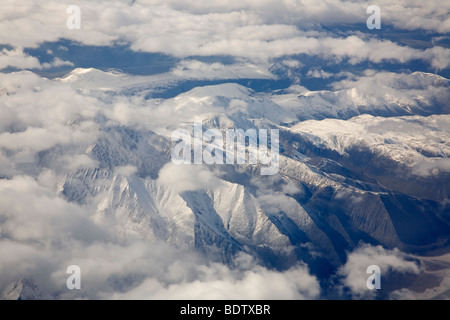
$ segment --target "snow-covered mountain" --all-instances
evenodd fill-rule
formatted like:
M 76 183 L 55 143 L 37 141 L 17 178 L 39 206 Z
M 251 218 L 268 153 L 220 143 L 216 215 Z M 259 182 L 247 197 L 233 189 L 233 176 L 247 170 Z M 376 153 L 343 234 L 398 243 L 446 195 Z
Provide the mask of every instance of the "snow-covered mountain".
M 365 75 L 354 80 L 346 80 L 334 84 L 336 91 L 310 91 L 302 86 L 296 85 L 272 95 L 272 100 L 295 114 L 300 120 L 334 118 L 346 119 L 363 114 L 387 117 L 406 115 L 419 115 L 448 114 L 450 111 L 448 103 L 450 99 L 448 87 L 450 82 L 444 78 L 434 74 L 419 72 L 408 74 L 400 74 L 385 72 L 376 73 L 368 70 Z
M 374 87 L 369 93 L 356 88 L 331 92 L 306 92 L 297 87 L 295 93 L 262 94 L 233 83 L 198 87 L 163 102 L 165 109 L 180 110 L 186 116 L 179 125 L 187 128 L 197 119 L 203 120 L 204 128 L 248 128 L 268 127 L 281 129 L 280 176 L 273 181 L 265 181 L 257 175 L 254 166 L 215 168 L 223 171 L 215 184 L 205 188 L 176 192 L 164 186 L 158 178 L 161 168 L 170 163 L 170 151 L 173 144 L 167 130 L 166 135 L 125 126 L 107 126 L 86 153 L 100 164 L 98 168 L 80 170 L 67 174 L 61 183 L 61 192 L 66 199 L 80 203 L 100 198 L 96 218 L 103 223 L 113 220 L 125 237 L 129 233 L 145 239 L 161 239 L 177 246 L 195 247 L 221 261 L 227 261 L 233 253 L 242 250 L 258 257 L 264 263 L 281 269 L 300 260 L 311 261 L 324 258 L 330 264 L 320 263 L 318 269 L 337 267 L 345 258 L 345 251 L 357 245 L 360 240 L 392 247 L 420 250 L 440 243 L 450 230 L 447 207 L 440 205 L 449 195 L 448 155 L 450 151 L 448 125 L 449 115 L 419 116 L 424 113 L 447 113 L 448 104 L 438 105 L 439 97 L 418 95 L 431 86 L 448 94 L 447 80 L 437 76 L 416 73 L 391 80 L 399 87 L 400 81 L 417 82 L 418 88 L 405 88 L 405 100 L 386 94 L 380 98 Z M 73 86 L 80 87 L 80 82 L 98 83 L 118 75 L 95 70 L 76 71 L 84 76 L 70 81 Z M 119 169 L 128 166 L 136 168 L 126 174 L 121 174 Z M 366 113 L 346 121 L 339 119 Z M 307 115 L 315 120 L 299 122 Z M 382 114 L 388 117 L 375 117 L 369 114 Z M 73 73 L 61 81 L 72 79 Z M 293 191 L 283 192 L 290 185 Z
M 333 91 L 312 92 L 300 86 L 268 93 L 258 92 L 236 83 L 211 84 L 200 86 L 169 99 L 152 99 L 147 93 L 153 85 L 149 78 L 93 69 L 77 69 L 64 78 L 52 80 L 58 85 L 67 86 L 79 94 L 89 96 L 99 107 L 94 114 L 84 115 L 82 120 L 64 122 L 68 131 L 80 127 L 80 121 L 94 122 L 96 130 L 86 146 L 73 139 L 66 143 L 57 143 L 36 153 L 36 170 L 55 169 L 58 196 L 73 204 L 93 208 L 92 221 L 109 229 L 122 240 L 135 239 L 166 242 L 177 248 L 194 249 L 213 261 L 230 264 L 238 253 L 245 252 L 265 267 L 284 270 L 304 262 L 314 276 L 326 282 L 346 261 L 348 253 L 362 242 L 415 253 L 421 253 L 447 245 L 450 233 L 450 170 L 449 91 L 448 80 L 439 76 L 421 73 L 405 74 L 384 74 L 382 79 L 366 75 L 349 83 L 340 82 Z M 171 163 L 171 151 L 174 145 L 170 138 L 171 132 L 178 128 L 192 129 L 193 121 L 202 121 L 203 129 L 216 128 L 223 131 L 229 128 L 271 128 L 280 130 L 280 154 L 278 175 L 266 177 L 259 175 L 259 165 L 187 165 L 179 167 Z M 55 162 L 74 153 L 90 159 L 90 165 L 56 170 Z M 23 286 L 22 279 L 15 279 L 3 294 L 14 298 Z M 175 80 L 171 75 L 165 85 Z M 395 88 L 395 94 L 388 88 Z

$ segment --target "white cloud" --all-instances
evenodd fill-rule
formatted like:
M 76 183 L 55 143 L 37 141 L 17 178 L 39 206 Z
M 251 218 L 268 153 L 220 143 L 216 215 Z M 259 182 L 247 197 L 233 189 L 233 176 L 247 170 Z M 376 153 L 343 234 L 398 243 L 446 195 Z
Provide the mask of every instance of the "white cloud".
M 329 32 L 321 31 L 320 25 L 329 26 L 352 23 L 364 25 L 367 18 L 366 9 L 370 2 L 353 2 L 337 0 L 267 1 L 244 1 L 237 3 L 218 1 L 203 1 L 187 4 L 181 1 L 137 1 L 131 6 L 125 1 L 80 1 L 82 28 L 78 30 L 68 30 L 65 23 L 67 18 L 66 6 L 53 0 L 43 1 L 32 6 L 26 1 L 18 5 L 16 1 L 8 0 L 3 4 L 4 9 L 0 15 L 0 29 L 4 30 L 0 36 L 0 43 L 8 44 L 16 48 L 33 47 L 45 41 L 56 41 L 62 37 L 90 45 L 110 45 L 115 42 L 130 42 L 132 50 L 165 53 L 180 57 L 195 55 L 229 55 L 263 61 L 276 57 L 304 53 L 312 55 L 323 55 L 338 59 L 349 58 L 352 63 L 368 60 L 375 62 L 394 60 L 402 63 L 414 59 L 423 59 L 431 63 L 434 68 L 441 69 L 448 66 L 448 50 L 437 46 L 426 50 L 414 49 L 388 41 L 371 39 L 367 40 L 353 35 L 346 37 L 332 37 Z M 396 27 L 410 30 L 423 29 L 445 33 L 450 30 L 450 19 L 446 16 L 450 6 L 439 1 L 415 2 L 402 1 L 393 5 L 388 0 L 377 3 L 381 8 L 383 24 L 392 24 Z M 21 56 L 19 51 L 17 61 L 10 57 L 2 64 L 37 65 L 36 59 Z M 67 65 L 71 62 L 53 61 L 54 65 Z
M 290 68 L 298 68 L 304 65 L 297 60 L 287 59 L 282 61 L 282 64 Z
M 91 167 L 96 165 L 84 153 L 85 149 L 95 141 L 98 133 L 98 124 L 95 123 L 94 119 L 98 112 L 101 103 L 94 99 L 84 96 L 67 85 L 41 78 L 30 72 L 18 72 L 7 74 L 0 74 L 0 83 L 5 93 L 0 104 L 0 113 L 3 117 L 0 121 L 0 147 L 8 156 L 9 161 L 14 164 L 27 163 L 34 163 L 38 154 L 43 151 L 47 151 L 58 146 L 72 149 L 68 157 L 59 159 L 55 157 L 56 163 L 46 163 L 54 170 L 72 168 L 83 166 Z M 13 170 L 5 170 L 4 175 L 14 174 Z
M 22 69 L 40 69 L 41 67 L 39 60 L 37 58 L 30 56 L 23 52 L 23 49 L 17 48 L 10 50 L 4 48 L 0 53 L 0 70 L 8 67 L 12 67 Z
M 446 158 L 423 158 L 413 164 L 411 172 L 416 175 L 425 177 L 429 176 L 442 174 L 444 172 L 450 172 L 450 159 Z
M 219 182 L 218 178 L 206 166 L 202 165 L 187 164 L 183 165 L 177 165 L 170 162 L 167 164 L 160 170 L 158 179 L 161 184 L 176 192 L 180 193 L 186 191 L 192 191 L 207 188 L 211 188 L 218 184 Z
M 319 283 L 315 277 L 311 276 L 305 267 L 296 267 L 284 272 L 271 271 L 261 267 L 256 267 L 251 270 L 232 270 L 222 265 L 212 265 L 207 273 L 213 272 L 213 276 L 200 277 L 190 282 L 184 282 L 166 285 L 153 278 L 149 278 L 137 287 L 123 294 L 115 294 L 110 298 L 115 299 L 232 299 L 270 300 L 285 299 L 314 299 L 318 297 L 320 293 Z
M 26 277 L 35 276 L 39 284 L 49 284 L 48 280 L 50 272 L 54 267 L 47 252 L 36 248 L 25 243 L 10 240 L 2 236 L 0 243 L 0 292 L 12 282 Z
M 289 197 L 282 193 L 269 193 L 271 194 L 266 194 L 258 196 L 258 200 L 266 212 L 271 213 L 277 213 L 281 211 L 289 214 L 297 212 L 298 214 L 298 211 L 303 212 L 303 208 L 300 207 L 298 203 L 293 198 Z
M 224 72 L 228 67 L 220 63 L 216 63 L 208 64 L 200 61 L 194 60 L 184 60 L 175 67 L 172 71 L 176 76 L 183 77 L 189 76 L 195 78 L 201 78 L 206 76 L 210 77 L 212 73 L 220 72 Z
M 107 227 L 95 224 L 91 218 L 96 209 L 87 205 L 82 207 L 68 202 L 58 196 L 51 186 L 53 178 L 47 172 L 37 181 L 29 177 L 17 176 L 9 180 L 0 180 L 0 201 L 3 205 L 0 209 L 0 292 L 14 281 L 27 281 L 22 283 L 26 287 L 22 292 L 22 298 L 65 299 L 83 298 L 92 299 L 211 299 L 217 298 L 234 299 L 313 299 L 320 295 L 319 281 L 310 274 L 306 266 L 300 265 L 285 271 L 269 270 L 259 265 L 248 255 L 238 255 L 230 266 L 206 261 L 197 253 L 172 247 L 166 243 L 144 241 L 130 237 L 126 239 L 111 233 Z M 80 266 L 82 275 L 81 290 L 66 290 L 66 267 L 73 264 Z M 127 172 L 132 168 L 121 168 Z
M 17 176 L 8 180 L 4 179 L 0 180 L 0 200 L 2 207 L 0 211 L 1 229 L 1 234 L 2 238 L 20 242 L 38 244 L 45 246 L 50 245 L 52 241 L 65 241 L 64 237 L 75 240 L 86 237 L 95 237 L 95 235 L 88 236 L 89 228 L 88 217 L 84 209 L 68 202 L 56 196 L 55 192 L 40 185 L 33 178 L 26 176 Z
M 429 60 L 433 68 L 437 70 L 441 70 L 449 67 L 450 65 L 450 49 L 441 47 L 439 46 L 435 46 L 433 47 L 425 50 L 423 56 L 428 60 Z
M 356 298 L 369 298 L 374 296 L 376 291 L 368 289 L 366 284 L 367 280 L 371 275 L 366 272 L 368 267 L 372 265 L 376 265 L 380 267 L 381 275 L 382 279 L 387 276 L 390 272 L 395 271 L 397 272 L 419 274 L 420 270 L 419 266 L 413 261 L 407 260 L 408 256 L 397 249 L 389 250 L 379 246 L 373 246 L 365 244 L 348 254 L 347 261 L 338 271 L 338 274 L 343 276 L 342 283 L 351 290 L 352 295 Z M 383 284 L 380 288 L 383 289 Z
M 332 73 L 330 73 L 326 72 L 319 68 L 320 69 L 312 69 L 308 71 L 306 75 L 313 78 L 321 78 L 326 79 L 331 77 L 332 75 Z
M 73 62 L 61 60 L 60 58 L 56 57 L 55 57 L 52 62 L 48 63 L 44 63 L 42 64 L 42 68 L 46 69 L 54 67 L 70 66 L 74 66 Z

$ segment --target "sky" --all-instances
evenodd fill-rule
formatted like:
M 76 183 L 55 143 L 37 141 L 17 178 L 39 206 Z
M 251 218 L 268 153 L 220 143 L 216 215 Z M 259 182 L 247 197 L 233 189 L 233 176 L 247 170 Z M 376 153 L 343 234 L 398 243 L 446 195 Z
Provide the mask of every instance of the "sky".
M 99 163 L 85 151 L 103 137 L 103 130 L 116 125 L 154 131 L 166 137 L 175 128 L 209 114 L 221 113 L 234 118 L 244 111 L 255 119 L 266 113 L 275 124 L 291 123 L 300 116 L 288 107 L 303 92 L 311 92 L 306 99 L 318 101 L 317 110 L 328 109 L 329 103 L 314 89 L 327 90 L 342 106 L 356 89 L 359 100 L 377 105 L 408 103 L 427 112 L 428 100 L 439 107 L 442 113 L 448 113 L 449 92 L 442 79 L 450 75 L 450 1 L 380 0 L 375 3 L 381 8 L 381 29 L 366 29 L 367 9 L 374 1 L 312 0 L 255 1 L 207 0 L 193 1 L 163 0 L 62 1 L 2 0 L 0 4 L 0 292 L 16 281 L 32 280 L 44 297 L 106 299 L 202 299 L 316 299 L 322 297 L 320 281 L 302 261 L 287 270 L 274 270 L 261 265 L 250 254 L 238 254 L 230 265 L 209 261 L 193 250 L 174 247 L 159 241 L 150 242 L 137 236 L 123 237 L 115 228 L 97 222 L 96 215 L 102 202 L 98 197 L 82 204 L 72 202 L 61 195 L 61 182 L 68 173 L 97 168 Z M 367 261 L 376 261 L 385 272 L 420 273 L 420 265 L 398 249 L 388 249 L 361 243 L 354 252 L 347 252 L 347 261 L 337 272 L 337 290 L 349 289 L 353 298 L 371 298 L 365 287 Z M 185 170 L 168 163 L 158 168 L 158 184 L 174 193 L 218 187 L 223 172 L 191 167 Z M 262 193 L 255 200 L 268 210 L 296 211 L 297 207 L 284 194 Z M 411 169 L 416 176 L 429 176 L 437 169 L 445 171 L 450 168 L 447 159 L 429 161 L 420 157 Z M 72 264 L 81 265 L 83 274 L 83 292 L 68 291 L 65 287 L 66 267 Z M 72 13 L 65 11 L 70 4 L 80 7 L 80 29 L 69 29 L 66 24 Z M 439 123 L 428 132 L 430 139 L 439 142 L 434 130 L 442 130 L 448 138 L 447 118 L 437 118 Z M 116 168 L 123 177 L 133 176 L 138 170 L 137 164 Z M 272 97 L 258 93 L 268 88 L 284 89 L 283 94 Z M 109 73 L 103 74 L 72 72 L 77 68 L 95 68 Z M 186 95 L 181 92 L 202 84 L 219 84 L 223 86 L 198 88 Z M 295 186 L 287 184 L 283 187 L 286 193 L 297 191 Z M 237 84 L 246 84 L 256 91 L 244 91 Z M 274 102 L 283 102 L 286 109 L 276 109 Z M 305 132 L 315 125 L 307 122 L 301 129 Z M 419 75 L 413 71 L 432 73 L 439 77 Z M 400 291 L 396 297 L 409 297 L 410 292 Z M 268 109 L 261 111 L 257 105 L 265 101 Z M 25 294 L 35 298 L 36 292 L 28 288 Z M 315 115 L 302 114 L 306 120 Z

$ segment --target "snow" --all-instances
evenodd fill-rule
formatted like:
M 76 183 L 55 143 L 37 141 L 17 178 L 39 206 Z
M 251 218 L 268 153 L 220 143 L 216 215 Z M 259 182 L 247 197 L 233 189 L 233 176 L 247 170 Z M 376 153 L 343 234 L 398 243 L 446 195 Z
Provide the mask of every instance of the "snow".
M 299 85 L 271 93 L 257 92 L 234 82 L 197 87 L 169 99 L 143 99 L 139 94 L 189 77 L 187 70 L 152 76 L 133 76 L 114 71 L 102 71 L 94 69 L 76 69 L 65 78 L 53 80 L 75 88 L 99 103 L 100 115 L 95 119 L 99 133 L 88 145 L 54 147 L 47 157 L 42 157 L 38 167 L 51 167 L 52 160 L 66 157 L 69 149 L 95 160 L 96 168 L 74 168 L 69 172 L 58 172 L 59 195 L 79 205 L 89 203 L 95 207 L 94 222 L 108 226 L 119 239 L 139 238 L 149 241 L 163 240 L 177 247 L 196 249 L 215 261 L 230 262 L 234 253 L 244 251 L 277 268 L 289 267 L 301 260 L 310 261 L 316 257 L 324 258 L 335 266 L 340 264 L 345 251 L 357 245 L 356 239 L 362 234 L 388 246 L 406 246 L 399 234 L 395 221 L 397 208 L 389 209 L 381 197 L 398 196 L 398 192 L 408 196 L 416 196 L 413 189 L 429 199 L 442 199 L 448 190 L 440 174 L 445 174 L 450 147 L 450 119 L 441 103 L 430 95 L 445 87 L 442 80 L 432 75 L 418 74 L 388 80 L 389 86 L 404 90 L 397 98 L 388 90 L 380 95 L 380 84 L 364 79 L 350 87 L 345 84 L 332 90 L 311 91 Z M 279 174 L 266 180 L 259 175 L 260 165 L 206 167 L 214 181 L 199 188 L 180 191 L 161 182 L 158 175 L 169 162 L 173 144 L 169 137 L 175 129 L 186 128 L 191 132 L 194 121 L 203 121 L 203 129 L 217 128 L 223 131 L 229 128 L 280 129 L 281 154 L 279 160 Z M 368 171 L 366 162 L 356 169 L 345 164 L 347 160 L 356 167 L 359 159 L 352 154 L 356 150 L 375 159 L 373 166 L 388 159 L 388 178 Z M 415 182 L 430 191 L 424 192 L 410 181 L 399 181 L 399 176 L 423 178 Z M 281 192 L 283 183 L 291 184 L 292 192 Z M 216 66 L 216 75 L 220 75 L 220 66 Z
M 316 145 L 336 151 L 345 156 L 346 151 L 356 146 L 364 146 L 378 154 L 411 167 L 428 156 L 424 155 L 425 149 L 427 155 L 432 154 L 436 157 L 446 157 L 450 152 L 450 130 L 448 124 L 450 115 L 443 115 L 426 117 L 416 116 L 391 118 L 375 117 L 368 115 L 363 115 L 347 120 L 327 119 L 319 121 L 315 120 L 304 121 L 291 128 L 292 131 L 304 135 Z
M 206 72 L 195 70 L 175 68 L 168 72 L 148 76 L 130 75 L 117 70 L 112 70 L 104 71 L 93 68 L 76 68 L 64 77 L 53 79 L 55 81 L 69 84 L 78 89 L 106 91 L 115 91 L 126 92 L 130 90 L 139 92 L 140 91 L 157 90 L 170 87 L 181 81 L 191 80 L 244 79 L 274 79 L 274 77 L 266 68 L 246 63 L 236 63 L 238 64 L 229 65 L 216 69 L 211 69 Z

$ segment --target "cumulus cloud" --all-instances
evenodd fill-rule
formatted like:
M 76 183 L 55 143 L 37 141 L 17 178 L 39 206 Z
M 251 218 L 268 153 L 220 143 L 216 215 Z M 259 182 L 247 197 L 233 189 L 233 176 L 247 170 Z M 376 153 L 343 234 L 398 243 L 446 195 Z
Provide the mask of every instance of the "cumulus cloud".
M 50 62 L 46 62 L 41 64 L 37 58 L 25 53 L 22 48 L 16 48 L 9 50 L 5 48 L 0 51 L 0 70 L 10 67 L 20 69 L 35 69 L 39 70 L 52 68 L 56 68 L 64 66 L 74 66 L 73 62 L 63 60 L 57 57 L 56 57 Z
M 389 60 L 404 62 L 414 59 L 423 59 L 431 63 L 434 68 L 442 69 L 448 66 L 448 49 L 437 46 L 426 50 L 413 49 L 387 40 L 367 39 L 351 34 L 344 36 L 333 36 L 327 31 L 322 30 L 320 26 L 331 26 L 351 23 L 364 25 L 367 18 L 366 9 L 370 2 L 363 3 L 339 0 L 325 1 L 244 1 L 237 4 L 226 1 L 203 1 L 187 4 L 180 1 L 136 1 L 132 5 L 124 1 L 104 2 L 80 1 L 82 30 L 68 30 L 65 23 L 67 18 L 66 6 L 53 0 L 43 1 L 32 6 L 25 0 L 18 10 L 17 2 L 9 0 L 3 4 L 4 8 L 0 17 L 0 29 L 5 30 L 0 37 L 0 42 L 17 48 L 34 47 L 45 41 L 56 41 L 64 37 L 86 45 L 112 45 L 116 43 L 129 43 L 134 51 L 161 52 L 179 57 L 198 55 L 228 55 L 247 58 L 257 61 L 266 61 L 272 58 L 298 54 L 321 55 L 339 60 L 348 58 L 353 64 L 366 60 L 374 62 Z M 450 31 L 450 23 L 447 14 L 449 7 L 438 1 L 429 3 L 402 1 L 394 5 L 386 1 L 380 1 L 383 23 L 410 30 L 421 29 L 444 33 Z M 21 56 L 19 51 L 19 61 L 2 63 L 10 64 L 37 65 L 36 58 Z M 53 65 L 69 65 L 70 62 L 54 61 Z
M 29 243 L 39 243 L 43 245 L 48 245 L 53 241 L 57 241 L 61 237 L 72 237 L 76 240 L 80 236 L 83 238 L 91 238 L 87 232 L 89 225 L 86 214 L 83 209 L 74 204 L 69 203 L 60 198 L 52 191 L 40 185 L 32 178 L 28 176 L 17 176 L 8 180 L 4 179 L 0 180 L 0 186 L 1 194 L 0 199 L 2 204 L 1 215 L 1 237 L 8 240 Z M 27 199 L 26 203 L 22 199 Z
M 170 162 L 161 169 L 159 173 L 159 182 L 163 185 L 178 193 L 186 191 L 192 191 L 207 188 L 211 188 L 218 184 L 219 182 L 218 178 L 206 166 L 202 165 L 187 164 L 183 165 L 178 165 Z
M 57 57 L 55 57 L 52 62 L 48 63 L 44 63 L 42 64 L 42 68 L 46 69 L 50 68 L 55 67 L 55 68 L 65 66 L 74 66 L 74 64 L 72 62 L 63 60 Z
M 303 210 L 296 201 L 292 198 L 282 193 L 274 193 L 272 194 L 265 194 L 258 197 L 258 200 L 261 204 L 265 211 L 269 213 L 276 213 L 280 212 L 291 213 L 298 212 L 299 210 L 303 211 Z
M 89 299 L 310 299 L 319 297 L 320 289 L 318 280 L 310 274 L 307 267 L 301 264 L 285 271 L 270 270 L 258 265 L 251 257 L 245 254 L 238 255 L 229 266 L 218 263 L 208 262 L 197 253 L 172 247 L 164 242 L 150 242 L 131 237 L 124 239 L 114 234 L 105 226 L 96 224 L 92 218 L 94 208 L 87 206 L 82 207 L 68 202 L 57 196 L 55 192 L 30 177 L 18 176 L 10 180 L 0 180 L 0 201 L 3 205 L 0 209 L 0 293 L 17 280 L 22 287 L 21 298 L 68 299 L 80 298 Z M 66 289 L 67 267 L 74 264 L 81 268 L 81 290 L 70 290 Z M 120 170 L 129 171 L 129 167 Z
M 420 270 L 419 266 L 414 261 L 408 260 L 408 256 L 397 249 L 390 250 L 386 249 L 381 246 L 373 246 L 364 244 L 347 255 L 347 262 L 338 270 L 338 274 L 342 276 L 342 281 L 343 285 L 350 289 L 353 296 L 357 298 L 367 298 L 374 297 L 376 290 L 368 290 L 366 282 L 370 274 L 366 273 L 368 266 L 376 265 L 380 267 L 381 275 L 381 279 L 394 271 L 404 273 L 409 273 L 418 274 Z M 381 280 L 381 289 L 383 289 L 383 280 Z
M 65 170 L 69 167 L 73 168 L 81 166 L 94 166 L 93 161 L 83 154 L 86 148 L 95 141 L 98 133 L 98 125 L 93 121 L 98 112 L 100 103 L 77 92 L 69 86 L 42 78 L 30 72 L 19 72 L 7 74 L 0 74 L 0 81 L 4 94 L 0 103 L 0 113 L 3 117 L 0 121 L 0 147 L 4 155 L 8 154 L 9 160 L 16 165 L 22 163 L 35 163 L 37 155 L 54 148 L 71 148 L 70 154 L 74 158 L 56 159 L 56 163 L 41 164 L 51 166 L 53 170 L 57 170 L 58 166 Z M 7 176 L 14 172 L 7 170 L 1 173 Z
M 423 54 L 426 59 L 429 60 L 432 66 L 435 70 L 441 70 L 449 67 L 450 65 L 450 49 L 441 47 L 440 46 L 436 46 L 425 50 Z
M 187 268 L 191 273 L 191 280 L 172 283 L 165 283 L 155 278 L 146 279 L 139 285 L 124 293 L 117 293 L 111 296 L 112 299 L 232 299 L 252 299 L 256 300 L 275 299 L 313 299 L 318 297 L 320 293 L 319 283 L 315 277 L 310 275 L 306 267 L 301 265 L 283 272 L 273 271 L 251 263 L 251 267 L 229 267 L 216 263 L 208 265 L 197 265 L 195 272 L 189 269 L 195 266 L 188 264 L 181 267 L 185 270 L 180 272 L 177 260 L 169 270 L 177 272 L 176 278 L 185 272 Z
M 30 56 L 23 52 L 23 49 L 17 48 L 10 50 L 4 48 L 0 53 L 0 70 L 9 67 L 13 67 L 23 69 L 38 69 L 42 68 L 40 63 L 38 59 L 34 57 Z
M 319 68 L 320 69 L 312 69 L 308 71 L 306 75 L 313 78 L 321 78 L 326 79 L 331 77 L 333 75 L 330 73 L 326 72 Z
M 227 67 L 220 63 L 216 63 L 208 64 L 200 61 L 194 60 L 183 60 L 172 72 L 176 75 L 181 77 L 185 77 L 187 75 L 191 76 L 195 78 L 201 78 L 207 75 L 210 77 L 211 73 L 220 72 L 224 72 Z

